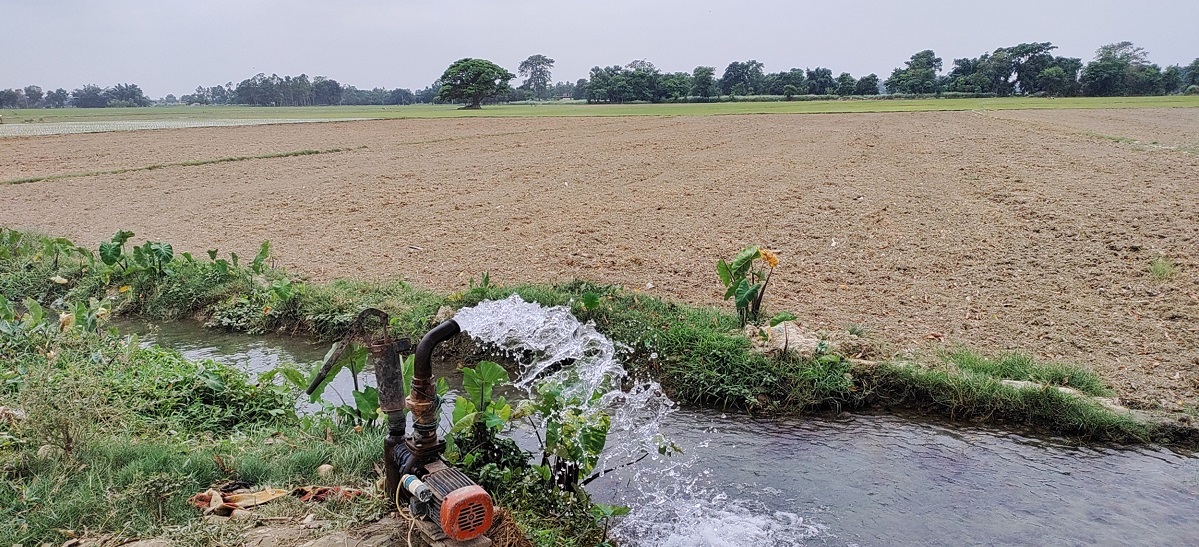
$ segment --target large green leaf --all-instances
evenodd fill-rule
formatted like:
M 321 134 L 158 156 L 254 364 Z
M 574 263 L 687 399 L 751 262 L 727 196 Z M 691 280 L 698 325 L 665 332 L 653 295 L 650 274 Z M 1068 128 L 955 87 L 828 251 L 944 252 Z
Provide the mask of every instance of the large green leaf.
M 728 264 L 722 259 L 717 262 L 717 273 L 723 285 L 727 288 L 732 284 L 732 273 Z
M 781 323 L 788 321 L 793 321 L 797 319 L 797 316 L 793 313 L 788 311 L 784 311 L 779 313 L 772 317 L 769 323 L 771 327 L 777 326 Z
M 100 257 L 103 263 L 108 266 L 113 266 L 120 260 L 122 252 L 122 248 L 120 244 L 110 241 L 106 241 L 101 243 L 99 250 Z
M 414 374 L 414 359 L 415 355 L 411 354 L 402 363 L 402 387 L 405 398 L 409 393 Z M 436 387 L 438 397 L 443 395 L 449 390 L 444 378 L 439 378 Z
M 137 267 L 143 269 L 148 269 L 150 265 L 150 243 L 146 242 L 143 246 L 133 246 L 132 251 L 131 262 Z
M 734 259 L 730 265 L 731 275 L 733 279 L 739 279 L 745 277 L 751 268 L 753 261 L 759 257 L 760 251 L 759 246 L 750 246 L 740 252 Z
M 748 282 L 743 280 L 741 284 L 738 285 L 735 301 L 737 308 L 743 308 L 748 307 L 755 297 L 762 286 L 761 282 L 749 286 Z
M 304 376 L 300 371 L 290 368 L 282 368 L 278 369 L 285 379 L 294 386 L 300 389 L 304 389 L 308 387 Z
M 473 424 L 478 414 L 477 409 L 473 403 L 468 399 L 460 396 L 456 399 L 454 409 L 451 418 L 453 424 L 452 428 L 452 432 L 459 432 L 465 430 Z
M 43 322 L 46 314 L 44 309 L 36 300 L 27 297 L 23 300 L 23 304 L 27 311 L 26 323 L 31 326 L 35 326 Z
M 601 414 L 597 424 L 583 427 L 580 436 L 580 442 L 585 452 L 590 455 L 599 455 L 605 447 L 607 434 L 610 426 L 610 417 L 606 414 Z
M 376 388 L 367 386 L 362 391 L 353 391 L 353 396 L 359 415 L 363 420 L 372 421 L 376 419 L 378 415 L 379 405 L 379 395 Z
M 122 245 L 135 235 L 134 233 L 128 231 L 120 230 L 115 233 L 111 240 L 111 241 L 119 246 Z
M 151 244 L 150 248 L 151 254 L 160 267 L 169 264 L 173 259 L 173 248 L 169 243 L 163 242 Z
M 510 380 L 506 370 L 496 363 L 491 361 L 483 361 L 478 364 L 478 369 L 481 379 L 485 382 L 489 383 L 494 386 Z
M 346 359 L 341 359 L 333 363 L 325 376 L 313 391 L 310 397 L 310 402 L 314 403 L 319 402 L 324 391 L 329 383 L 331 383 L 341 370 Z M 317 365 L 311 372 L 307 380 L 303 383 L 306 387 L 314 380 L 322 367 L 324 362 L 328 361 L 338 349 L 339 342 L 332 345 L 322 361 L 322 365 Z
M 470 400 L 476 403 L 479 408 L 484 409 L 491 400 L 493 388 L 497 384 L 508 380 L 507 372 L 499 365 L 490 361 L 482 361 L 475 368 L 463 368 L 463 388 Z
M 252 261 L 252 271 L 257 274 L 261 274 L 264 270 L 264 263 L 270 255 L 271 245 L 269 241 L 264 241 L 261 245 L 258 253 Z
M 368 350 L 364 346 L 350 342 L 351 346 L 348 352 L 341 357 L 341 361 L 355 376 L 362 372 L 365 367 L 369 354 Z

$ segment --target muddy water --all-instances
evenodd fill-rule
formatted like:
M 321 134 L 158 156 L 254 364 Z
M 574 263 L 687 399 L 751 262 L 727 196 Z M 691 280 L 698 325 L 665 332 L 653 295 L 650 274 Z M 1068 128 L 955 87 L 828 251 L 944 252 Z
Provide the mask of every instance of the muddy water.
M 960 545 L 983 544 L 1091 545 L 1199 545 L 1199 459 L 1160 448 L 1122 448 L 1106 446 L 1073 446 L 1059 439 L 886 416 L 857 415 L 843 419 L 751 420 L 739 414 L 680 408 L 663 419 L 660 428 L 684 449 L 684 455 L 645 461 L 601 477 L 587 487 L 597 501 L 633 506 L 633 514 L 620 520 L 614 532 L 626 545 L 667 546 L 720 545 Z M 156 325 L 122 324 L 123 330 L 147 333 L 155 342 L 178 349 L 191 358 L 210 358 L 256 372 L 288 362 L 310 363 L 321 360 L 327 348 L 284 337 L 255 337 L 210 331 L 186 322 Z M 331 387 L 331 400 L 350 395 L 349 375 L 344 372 Z M 520 443 L 534 449 L 536 441 L 517 431 Z M 435 373 L 459 378 L 447 369 Z
M 143 343 L 151 343 L 174 349 L 193 360 L 208 359 L 235 367 L 253 375 L 284 365 L 298 365 L 298 370 L 307 371 L 322 360 L 331 345 L 315 343 L 308 339 L 275 335 L 251 335 L 206 329 L 199 323 L 183 321 L 153 322 L 119 319 L 112 321 L 122 334 L 136 334 Z M 348 370 L 342 370 L 326 388 L 324 398 L 339 405 L 343 400 L 352 403 L 353 380 Z M 363 374 L 358 378 L 361 385 L 374 385 L 372 374 Z

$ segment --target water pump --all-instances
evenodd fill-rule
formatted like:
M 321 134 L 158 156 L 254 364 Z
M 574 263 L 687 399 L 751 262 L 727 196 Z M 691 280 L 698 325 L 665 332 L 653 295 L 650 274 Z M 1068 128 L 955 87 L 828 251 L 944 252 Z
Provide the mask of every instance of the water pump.
M 441 410 L 432 373 L 431 354 L 437 345 L 460 332 L 460 326 L 451 319 L 440 324 L 424 336 L 415 349 L 414 370 L 410 394 L 405 398 L 401 354 L 409 349 L 408 341 L 387 336 L 385 328 L 382 340 L 365 341 L 377 380 L 380 409 L 388 418 L 388 434 L 384 441 L 384 494 L 389 503 L 408 506 L 421 530 L 434 545 L 481 547 L 492 544 L 484 535 L 492 525 L 495 510 L 490 495 L 458 469 L 451 467 L 442 457 L 446 443 L 436 434 Z M 364 323 L 369 316 L 377 317 L 386 325 L 389 317 L 382 311 L 369 309 L 362 312 L 343 341 L 365 336 Z M 332 355 L 308 389 L 313 392 L 339 357 L 340 351 Z M 405 411 L 412 413 L 412 433 L 407 434 Z

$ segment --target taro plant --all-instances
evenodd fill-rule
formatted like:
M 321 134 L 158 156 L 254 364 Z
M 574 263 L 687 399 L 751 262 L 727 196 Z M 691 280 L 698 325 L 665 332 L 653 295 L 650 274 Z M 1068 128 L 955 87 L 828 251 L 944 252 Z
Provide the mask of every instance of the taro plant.
M 631 508 L 627 506 L 596 503 L 591 507 L 591 515 L 597 522 L 603 526 L 602 545 L 610 545 L 607 540 L 612 521 L 617 517 L 623 516 L 630 513 Z
M 174 252 L 170 243 L 146 241 L 143 245 L 133 248 L 132 263 L 141 270 L 153 272 L 160 277 L 173 273 L 168 267 L 174 258 Z
M 335 361 L 322 381 L 311 394 L 309 402 L 320 405 L 319 415 L 332 420 L 364 427 L 373 427 L 381 423 L 379 395 L 376 387 L 359 385 L 358 377 L 365 367 L 368 356 L 366 348 L 352 342 L 350 347 Z M 258 377 L 259 384 L 270 384 L 277 375 L 281 376 L 290 384 L 300 390 L 306 389 L 319 373 L 322 366 L 318 365 L 307 375 L 293 368 L 287 367 L 279 367 L 266 372 Z M 352 403 L 342 400 L 340 406 L 323 398 L 325 390 L 343 369 L 349 369 L 354 387 L 351 393 Z M 403 364 L 405 384 L 410 380 L 412 374 L 413 360 L 410 356 Z M 337 352 L 338 345 L 334 344 L 326 355 L 326 361 Z
M 123 246 L 135 233 L 119 229 L 109 241 L 102 242 L 99 248 L 99 255 L 103 263 L 111 268 L 115 268 L 120 267 L 122 272 L 128 271 L 128 264 L 127 255 L 125 255 Z
M 446 442 L 460 455 L 462 463 L 469 468 L 492 466 L 497 470 L 527 467 L 527 455 L 517 447 L 513 440 L 498 436 L 513 418 L 513 409 L 505 397 L 495 395 L 495 387 L 510 381 L 507 371 L 493 361 L 482 361 L 475 367 L 463 367 L 463 390 L 466 395 L 457 397 L 452 415 L 453 426 Z
M 610 417 L 605 411 L 588 411 L 589 405 L 575 397 L 566 395 L 565 387 L 561 382 L 548 381 L 537 387 L 536 397 L 530 404 L 530 412 L 544 424 L 544 437 L 542 441 L 541 469 L 551 488 L 577 492 L 591 479 L 584 480 L 595 468 L 606 444 L 608 432 L 611 424 Z M 586 403 L 596 403 L 603 393 L 596 391 Z
M 733 298 L 743 328 L 748 323 L 758 322 L 762 299 L 772 271 L 780 263 L 777 255 L 772 251 L 755 246 L 751 246 L 742 250 L 732 261 L 727 263 L 722 259 L 717 262 L 717 273 L 726 290 L 724 297 L 726 301 Z M 766 264 L 767 270 L 753 270 L 754 264 L 759 258 Z
M 172 273 L 169 266 L 174 259 L 173 247 L 169 243 L 146 241 L 143 245 L 133 247 L 130 253 L 125 253 L 124 244 L 136 234 L 120 229 L 109 241 L 102 242 L 99 248 L 99 255 L 102 262 L 115 271 L 118 267 L 121 274 L 125 275 L 141 271 L 147 271 L 152 272 L 161 277 Z
M 25 233 L 8 228 L 0 227 L 0 259 L 7 259 L 22 256 L 28 253 L 30 244 L 31 237 L 26 237 Z

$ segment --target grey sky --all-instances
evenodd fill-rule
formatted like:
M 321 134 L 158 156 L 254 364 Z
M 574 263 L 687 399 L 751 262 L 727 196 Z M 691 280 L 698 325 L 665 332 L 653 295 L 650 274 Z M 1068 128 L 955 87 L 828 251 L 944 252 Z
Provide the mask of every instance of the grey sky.
M 48 89 L 135 82 L 152 98 L 189 93 L 198 85 L 233 84 L 257 74 L 326 76 L 360 88 L 426 87 L 453 61 L 463 57 L 485 57 L 515 72 L 522 59 L 539 52 L 557 60 L 552 76 L 557 81 L 585 78 L 591 66 L 621 64 L 644 57 L 665 71 L 689 71 L 698 65 L 716 66 L 718 76 L 730 61 L 757 59 L 770 71 L 822 66 L 859 76 L 872 72 L 884 77 L 916 51 L 933 48 L 949 70 L 953 58 L 974 57 L 998 47 L 1033 41 L 1050 41 L 1059 46 L 1058 54 L 1090 60 L 1098 46 L 1127 39 L 1149 51 L 1151 60 L 1159 65 L 1186 64 L 1199 56 L 1199 0 L 1107 1 L 1004 0 L 985 2 L 943 0 L 815 2 L 784 1 L 736 2 L 728 0 L 508 0 L 405 1 L 401 0 L 196 0 L 0 0 L 0 89 L 35 84 Z

